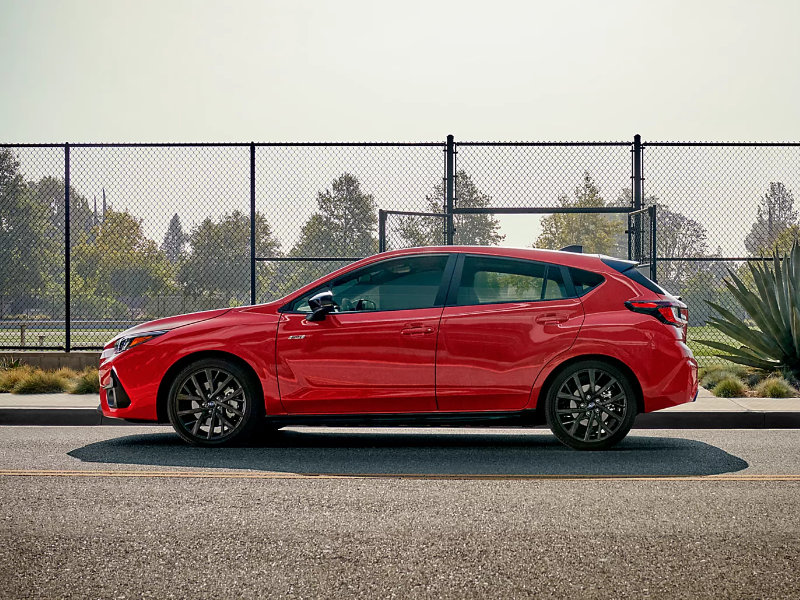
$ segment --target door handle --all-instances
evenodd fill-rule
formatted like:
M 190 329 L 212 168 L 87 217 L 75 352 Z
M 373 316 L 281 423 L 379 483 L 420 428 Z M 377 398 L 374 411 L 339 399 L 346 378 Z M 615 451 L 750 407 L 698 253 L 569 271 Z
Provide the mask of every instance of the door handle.
M 556 313 L 549 313 L 538 316 L 535 321 L 540 324 L 559 324 L 563 323 L 568 320 L 568 316 L 564 314 Z
M 429 326 L 417 326 L 415 327 L 408 327 L 401 330 L 401 335 L 423 335 L 430 334 L 434 332 L 433 328 Z

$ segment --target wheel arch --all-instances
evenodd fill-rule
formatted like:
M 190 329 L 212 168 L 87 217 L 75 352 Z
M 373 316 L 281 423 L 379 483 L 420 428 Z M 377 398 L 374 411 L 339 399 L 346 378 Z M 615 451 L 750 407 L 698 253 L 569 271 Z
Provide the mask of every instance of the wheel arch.
M 644 413 L 644 402 L 643 391 L 640 382 L 631 368 L 625 363 L 617 358 L 608 355 L 598 354 L 581 354 L 567 359 L 555 366 L 546 377 L 539 389 L 536 401 L 536 406 L 535 410 L 540 417 L 544 418 L 545 398 L 553 382 L 558 376 L 562 372 L 567 368 L 575 363 L 587 361 L 594 361 L 603 362 L 617 368 L 625 374 L 629 379 L 636 395 L 637 407 L 637 413 Z
M 179 372 L 191 363 L 204 359 L 213 358 L 226 360 L 236 364 L 244 370 L 251 378 L 252 382 L 256 387 L 257 391 L 263 402 L 265 402 L 264 390 L 261 381 L 252 365 L 241 357 L 229 352 L 218 350 L 206 350 L 194 352 L 182 357 L 172 365 L 163 376 L 158 388 L 156 406 L 158 423 L 169 423 L 169 418 L 167 412 L 167 403 L 170 386 Z

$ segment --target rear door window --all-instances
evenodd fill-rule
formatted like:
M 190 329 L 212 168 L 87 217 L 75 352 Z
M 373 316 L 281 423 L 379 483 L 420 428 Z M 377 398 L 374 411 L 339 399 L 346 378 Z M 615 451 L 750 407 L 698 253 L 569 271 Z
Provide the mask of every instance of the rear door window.
M 568 295 L 560 266 L 522 260 L 466 255 L 464 259 L 459 286 L 453 303 L 460 306 L 514 302 L 526 302 L 566 298 Z

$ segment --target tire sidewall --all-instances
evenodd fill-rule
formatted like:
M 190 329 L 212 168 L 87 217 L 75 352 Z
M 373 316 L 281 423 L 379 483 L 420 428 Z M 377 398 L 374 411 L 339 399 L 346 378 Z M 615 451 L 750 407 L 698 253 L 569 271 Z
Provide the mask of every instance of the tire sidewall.
M 613 365 L 602 361 L 580 361 L 570 365 L 557 375 L 548 389 L 545 399 L 545 414 L 548 426 L 552 432 L 563 444 L 578 450 L 605 450 L 617 444 L 626 437 L 633 425 L 638 411 L 636 394 L 629 376 Z M 574 438 L 564 429 L 559 420 L 556 412 L 557 406 L 557 394 L 562 385 L 577 372 L 588 369 L 595 369 L 602 370 L 614 377 L 620 384 L 626 395 L 626 412 L 620 427 L 613 435 L 601 441 L 585 442 Z
M 167 399 L 167 411 L 169 420 L 177 434 L 185 441 L 191 445 L 209 447 L 231 445 L 247 440 L 252 436 L 263 417 L 264 410 L 259 401 L 257 391 L 258 387 L 253 383 L 251 375 L 235 363 L 221 359 L 208 358 L 189 364 L 174 377 L 170 387 Z M 242 386 L 246 399 L 243 421 L 231 435 L 220 439 L 212 440 L 206 440 L 194 436 L 183 427 L 178 418 L 176 402 L 177 394 L 190 374 L 205 368 L 223 369 L 234 375 Z

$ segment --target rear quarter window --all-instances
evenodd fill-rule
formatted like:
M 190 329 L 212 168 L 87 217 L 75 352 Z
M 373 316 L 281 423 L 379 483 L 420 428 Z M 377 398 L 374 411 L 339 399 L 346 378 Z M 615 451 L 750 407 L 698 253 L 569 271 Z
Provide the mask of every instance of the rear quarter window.
M 597 273 L 575 268 L 571 268 L 569 269 L 576 295 L 581 296 L 593 289 L 605 281 L 604 277 Z

